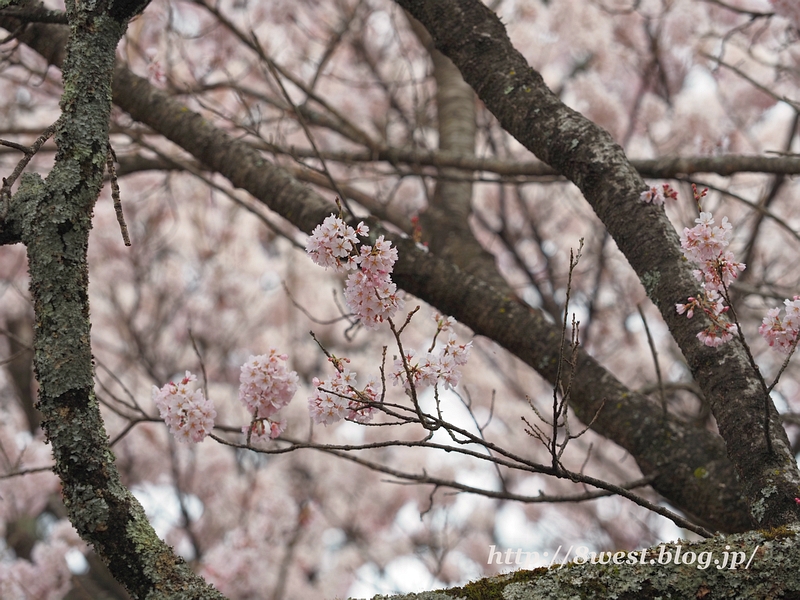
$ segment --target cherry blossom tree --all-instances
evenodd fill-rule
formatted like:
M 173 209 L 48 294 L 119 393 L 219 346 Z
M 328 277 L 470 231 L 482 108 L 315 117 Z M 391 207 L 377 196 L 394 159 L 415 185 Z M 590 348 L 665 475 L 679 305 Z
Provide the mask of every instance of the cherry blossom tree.
M 455 585 L 520 564 L 519 558 L 492 562 L 493 549 L 525 547 L 528 555 L 570 546 L 642 557 L 630 569 L 584 561 L 543 573 L 477 583 L 490 598 L 514 584 L 525 597 L 596 593 L 597 586 L 620 595 L 796 595 L 794 538 L 800 505 L 797 441 L 798 370 L 792 359 L 798 332 L 796 191 L 798 11 L 790 1 L 586 0 L 524 2 L 341 0 L 326 2 L 68 2 L 63 6 L 0 0 L 2 67 L 0 266 L 5 363 L 0 455 L 3 459 L 1 596 L 5 597 L 302 598 L 372 593 L 391 580 L 404 559 L 416 568 L 414 589 Z M 664 542 L 676 539 L 691 555 L 753 552 L 746 568 L 704 568 L 663 558 Z

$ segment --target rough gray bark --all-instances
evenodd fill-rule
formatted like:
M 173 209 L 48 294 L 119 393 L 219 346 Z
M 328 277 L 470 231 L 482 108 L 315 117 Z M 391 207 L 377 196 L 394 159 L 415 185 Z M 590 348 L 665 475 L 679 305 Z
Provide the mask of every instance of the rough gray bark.
M 731 598 L 771 598 L 800 599 L 800 577 L 796 568 L 800 558 L 796 528 L 781 528 L 767 532 L 755 532 L 689 544 L 682 542 L 663 544 L 648 549 L 641 564 L 641 553 L 633 557 L 634 564 L 627 564 L 628 556 L 620 552 L 615 565 L 613 555 L 606 554 L 602 559 L 606 564 L 568 564 L 561 568 L 557 565 L 549 570 L 543 568 L 482 579 L 460 588 L 430 592 L 392 596 L 376 596 L 373 600 L 548 600 L 583 598 L 615 598 L 621 600 Z M 680 543 L 679 564 L 675 564 L 677 547 Z M 730 568 L 732 557 L 736 563 L 742 560 L 735 569 Z M 697 568 L 708 561 L 707 569 Z
M 106 158 L 111 100 L 111 84 L 116 48 L 127 24 L 112 17 L 115 4 L 102 2 L 93 4 L 66 2 L 70 28 L 63 66 L 64 90 L 61 101 L 62 113 L 55 132 L 58 149 L 55 164 L 46 179 L 30 174 L 23 175 L 19 189 L 6 205 L 0 239 L 21 241 L 27 248 L 34 312 L 34 364 L 39 387 L 39 407 L 47 440 L 51 445 L 69 519 L 83 539 L 91 544 L 119 581 L 123 582 L 134 598 L 222 598 L 218 593 L 190 570 L 154 532 L 140 504 L 121 483 L 94 393 L 94 375 L 90 341 L 87 250 L 93 208 L 102 185 Z

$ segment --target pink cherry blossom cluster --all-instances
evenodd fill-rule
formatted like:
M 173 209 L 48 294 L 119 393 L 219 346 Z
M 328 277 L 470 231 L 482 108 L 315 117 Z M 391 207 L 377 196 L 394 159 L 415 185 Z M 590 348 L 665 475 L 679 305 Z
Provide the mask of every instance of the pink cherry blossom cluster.
M 696 335 L 698 339 L 707 346 L 718 347 L 732 339 L 736 325 L 722 316 L 730 309 L 725 304 L 729 286 L 746 267 L 743 263 L 736 262 L 733 253 L 728 249 L 732 236 L 732 227 L 727 218 L 723 217 L 721 224 L 717 226 L 711 213 L 702 211 L 701 201 L 708 191 L 699 192 L 693 184 L 694 199 L 701 211 L 694 228 L 685 228 L 681 237 L 681 245 L 684 257 L 700 267 L 692 272 L 700 282 L 704 292 L 703 297 L 689 297 L 686 303 L 675 304 L 678 314 L 686 314 L 688 318 L 692 318 L 696 310 L 702 310 L 711 321 L 711 325 Z
M 466 364 L 473 343 L 459 344 L 452 328 L 454 321 L 452 317 L 445 317 L 437 314 L 433 316 L 437 323 L 437 338 L 440 333 L 447 333 L 447 342 L 434 352 L 435 340 L 430 349 L 418 358 L 413 350 L 406 351 L 403 357 L 395 359 L 391 375 L 394 385 L 402 384 L 407 391 L 413 385 L 418 390 L 437 385 L 441 381 L 448 387 L 452 388 L 458 385 L 461 377 L 461 371 L 457 368 Z
M 306 244 L 306 251 L 315 263 L 326 268 L 332 267 L 339 272 L 356 271 L 348 276 L 344 294 L 348 308 L 368 328 L 373 329 L 402 309 L 403 303 L 402 292 L 398 291 L 390 276 L 398 256 L 397 251 L 383 236 L 378 237 L 372 246 L 360 244 L 358 238 L 368 236 L 369 228 L 361 221 L 355 229 L 332 213 L 314 229 Z
M 694 221 L 698 224 L 691 229 L 685 228 L 680 240 L 684 256 L 691 262 L 699 264 L 701 268 L 693 271 L 696 278 L 703 283 L 705 289 L 724 294 L 729 286 L 745 268 L 744 264 L 735 261 L 733 253 L 726 249 L 732 236 L 732 227 L 725 216 L 719 226 L 714 226 L 714 220 L 711 213 L 701 212 L 699 218 Z
M 711 325 L 697 335 L 698 339 L 707 346 L 718 347 L 731 339 L 736 326 L 722 316 L 729 310 L 723 300 L 730 285 L 745 268 L 744 264 L 735 261 L 733 253 L 727 249 L 732 236 L 732 227 L 725 216 L 717 227 L 710 212 L 701 212 L 694 228 L 685 228 L 681 237 L 681 245 L 685 258 L 701 267 L 692 271 L 704 289 L 704 296 L 699 298 L 689 297 L 687 304 L 676 304 L 678 314 L 686 313 L 688 318 L 692 318 L 695 309 L 702 309 L 711 321 Z M 695 192 L 696 200 L 703 196 Z
M 374 403 L 380 402 L 382 395 L 380 386 L 374 379 L 370 379 L 363 388 L 359 391 L 356 374 L 344 365 L 350 360 L 331 357 L 330 361 L 334 364 L 336 371 L 332 378 L 326 380 L 313 379 L 314 394 L 308 398 L 308 405 L 310 416 L 315 423 L 328 425 L 344 419 L 361 423 L 366 423 L 372 420 L 375 409 Z
M 787 299 L 784 301 L 785 307 L 785 315 L 783 319 L 779 318 L 780 308 L 776 307 L 768 310 L 767 314 L 764 318 L 762 324 L 759 328 L 759 332 L 773 349 L 788 355 L 795 346 L 800 328 L 800 296 L 794 296 L 792 300 Z
M 192 383 L 196 382 L 196 376 L 186 370 L 185 377 L 177 384 L 171 382 L 160 388 L 153 386 L 153 399 L 159 411 L 161 417 L 169 427 L 170 431 L 178 441 L 183 443 L 200 442 L 210 433 L 213 428 L 216 415 L 213 402 L 205 397 L 201 389 L 193 389 Z
M 285 430 L 286 420 L 275 418 L 276 413 L 290 402 L 297 390 L 298 378 L 296 372 L 288 370 L 282 361 L 288 360 L 288 356 L 271 348 L 268 354 L 253 356 L 241 367 L 239 399 L 251 415 L 252 422 L 243 428 L 243 433 L 248 436 L 248 441 L 278 437 Z M 217 414 L 212 401 L 206 398 L 201 389 L 194 389 L 195 375 L 186 370 L 185 376 L 178 384 L 171 382 L 160 388 L 153 386 L 153 399 L 162 418 L 178 441 L 186 443 L 202 441 L 212 431 Z
M 288 370 L 283 362 L 288 360 L 287 354 L 280 354 L 273 347 L 268 354 L 250 356 L 248 360 L 241 368 L 239 394 L 239 399 L 251 414 L 252 422 L 243 428 L 243 433 L 248 436 L 248 440 L 260 441 L 268 438 L 273 439 L 279 436 L 285 430 L 286 420 L 282 418 L 277 419 L 273 416 L 291 401 L 298 388 L 298 377 L 295 371 Z
M 677 193 L 669 184 L 665 183 L 661 187 L 653 186 L 641 193 L 640 200 L 645 203 L 651 203 L 657 205 L 663 205 L 666 199 L 677 200 Z
M 700 213 L 693 228 L 685 228 L 681 237 L 681 245 L 684 257 L 700 267 L 692 272 L 701 283 L 704 293 L 702 297 L 689 297 L 686 303 L 675 304 L 678 314 L 686 314 L 687 318 L 692 318 L 696 310 L 702 310 L 711 321 L 711 325 L 697 335 L 698 339 L 707 346 L 718 347 L 732 339 L 736 326 L 722 316 L 730 309 L 725 304 L 729 287 L 746 267 L 743 263 L 737 262 L 732 252 L 728 249 L 732 236 L 732 226 L 724 216 L 720 224 L 716 225 L 711 213 L 702 211 L 701 202 L 708 190 L 698 191 L 693 183 L 693 195 Z M 770 308 L 758 331 L 774 349 L 787 354 L 795 347 L 800 329 L 800 296 L 794 296 L 793 300 L 785 300 L 785 316 L 780 319 L 780 308 Z M 662 205 L 666 198 L 676 198 L 677 194 L 667 183 L 660 189 L 653 186 L 640 195 L 641 201 Z

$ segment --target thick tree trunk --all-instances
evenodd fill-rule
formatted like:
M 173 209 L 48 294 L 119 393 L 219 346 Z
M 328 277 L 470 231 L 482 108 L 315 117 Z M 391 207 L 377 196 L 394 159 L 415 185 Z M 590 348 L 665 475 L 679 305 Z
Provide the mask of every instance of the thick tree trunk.
M 127 25 L 109 16 L 114 6 L 103 2 L 88 6 L 67 1 L 70 30 L 63 63 L 64 89 L 61 101 L 62 114 L 55 130 L 58 151 L 54 166 L 45 181 L 39 175 L 23 174 L 18 192 L 10 199 L 0 227 L 2 240 L 26 244 L 34 309 L 34 364 L 39 387 L 38 404 L 46 437 L 52 448 L 56 473 L 61 480 L 63 500 L 71 523 L 84 540 L 91 544 L 116 578 L 126 586 L 133 598 L 162 598 L 211 599 L 223 597 L 190 570 L 154 532 L 140 504 L 120 481 L 94 391 L 94 371 L 90 340 L 87 249 L 93 209 L 104 179 L 111 105 L 111 86 L 116 47 Z

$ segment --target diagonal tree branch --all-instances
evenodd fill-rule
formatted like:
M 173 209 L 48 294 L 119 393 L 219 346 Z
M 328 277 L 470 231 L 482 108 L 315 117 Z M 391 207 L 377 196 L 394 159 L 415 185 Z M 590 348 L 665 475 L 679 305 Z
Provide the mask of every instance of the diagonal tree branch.
M 588 423 L 606 398 L 606 407 L 595 422 L 595 429 L 631 451 L 646 474 L 659 472 L 653 486 L 679 507 L 716 529 L 745 530 L 751 526 L 719 439 L 708 432 L 690 428 L 671 418 L 664 422 L 660 411 L 644 398 L 628 389 L 581 350 L 573 395 L 576 412 Z M 232 138 L 126 69 L 118 67 L 115 79 L 115 101 L 135 119 L 148 125 L 195 156 L 199 161 L 228 178 L 233 185 L 244 189 L 305 232 L 309 232 L 331 212 L 332 205 L 292 178 L 282 169 L 266 161 L 248 145 Z M 401 258 L 395 268 L 395 279 L 400 286 L 471 327 L 475 332 L 494 339 L 551 381 L 555 382 L 557 358 L 560 350 L 560 330 L 549 324 L 539 311 L 529 309 L 451 264 L 422 251 L 411 241 L 387 234 L 398 246 Z M 696 477 L 698 467 L 709 475 L 706 479 Z
M 799 546 L 796 542 L 797 530 L 786 527 L 780 531 L 752 532 L 723 539 L 717 538 L 697 543 L 662 544 L 653 548 L 631 552 L 592 553 L 585 547 L 559 548 L 551 559 L 550 567 L 516 571 L 487 578 L 448 590 L 391 596 L 391 600 L 450 600 L 454 598 L 537 600 L 545 598 L 616 598 L 624 600 L 653 600 L 665 598 L 797 598 L 800 593 L 800 583 L 793 570 L 784 568 L 800 560 Z M 490 562 L 508 567 L 524 567 L 531 554 L 512 550 L 502 551 L 491 546 L 488 557 Z
M 572 181 L 581 191 L 640 278 L 650 299 L 656 304 L 711 407 L 753 515 L 763 527 L 797 522 L 799 508 L 794 500 L 800 488 L 800 475 L 777 413 L 758 372 L 753 368 L 741 343 L 734 341 L 719 349 L 701 346 L 695 335 L 708 324 L 696 317 L 690 321 L 676 313 L 675 304 L 699 293 L 698 286 L 681 254 L 678 237 L 662 208 L 642 203 L 638 196 L 647 187 L 610 134 L 561 102 L 547 87 L 539 73 L 533 70 L 511 43 L 498 16 L 477 0 L 396 0 L 427 28 L 437 47 L 458 66 L 466 80 L 505 129 L 533 153 Z M 762 417 L 766 409 L 769 421 L 768 431 Z
M 750 529 L 751 521 L 720 438 L 707 431 L 690 427 L 670 416 L 665 420 L 660 410 L 642 396 L 631 391 L 581 350 L 572 395 L 574 409 L 585 422 L 591 421 L 605 399 L 606 404 L 593 425 L 595 429 L 631 452 L 645 475 L 657 474 L 652 486 L 678 508 L 713 529 L 732 532 Z M 123 67 L 117 67 L 114 83 L 114 101 L 130 114 L 193 154 L 199 161 L 228 178 L 236 186 L 244 189 L 305 232 L 309 232 L 331 212 L 332 205 L 266 160 L 249 145 L 230 136 Z M 547 322 L 540 312 L 525 307 L 453 265 L 420 250 L 411 240 L 391 236 L 401 252 L 394 276 L 400 286 L 471 327 L 477 333 L 492 338 L 551 381 L 555 381 L 557 357 L 560 351 L 560 330 Z M 47 48 L 57 32 L 26 31 L 20 39 L 37 50 L 40 38 Z

